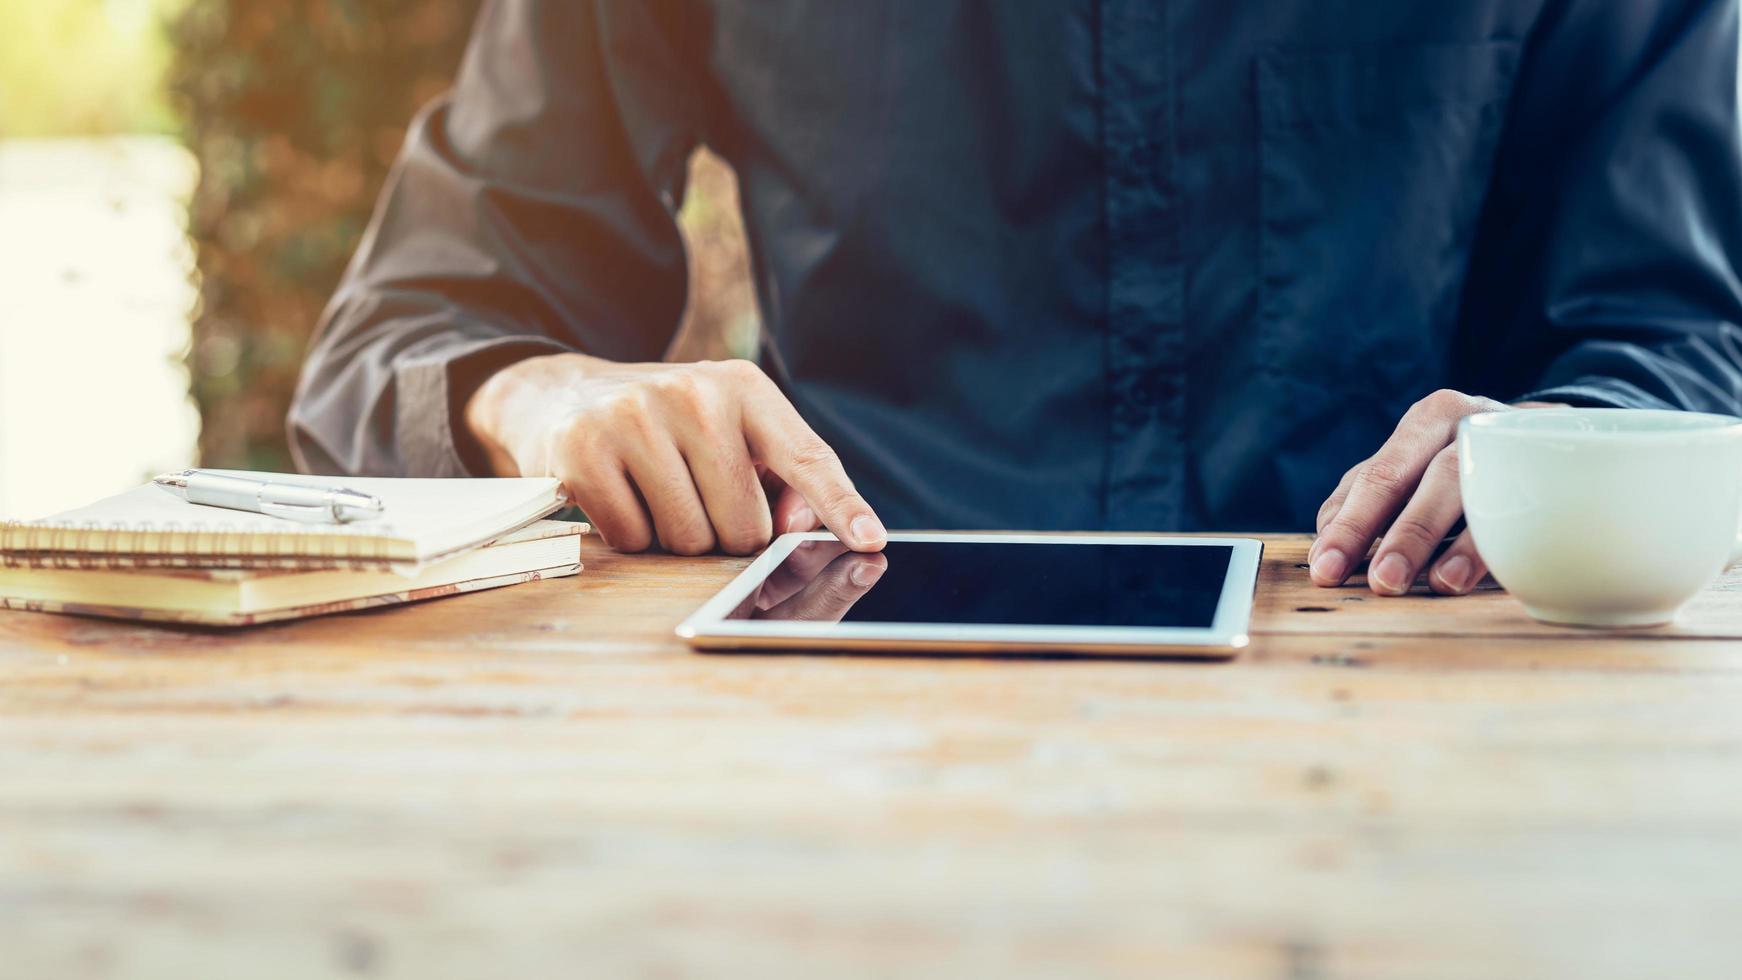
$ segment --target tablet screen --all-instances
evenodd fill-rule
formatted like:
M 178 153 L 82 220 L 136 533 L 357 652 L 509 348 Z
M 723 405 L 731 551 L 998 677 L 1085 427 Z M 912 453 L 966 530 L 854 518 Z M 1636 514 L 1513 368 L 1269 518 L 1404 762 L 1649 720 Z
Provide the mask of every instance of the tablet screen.
M 802 541 L 727 618 L 827 622 L 1211 628 L 1233 551 L 1222 545 L 1037 544 L 977 542 L 893 541 L 877 556 L 848 552 L 836 541 Z

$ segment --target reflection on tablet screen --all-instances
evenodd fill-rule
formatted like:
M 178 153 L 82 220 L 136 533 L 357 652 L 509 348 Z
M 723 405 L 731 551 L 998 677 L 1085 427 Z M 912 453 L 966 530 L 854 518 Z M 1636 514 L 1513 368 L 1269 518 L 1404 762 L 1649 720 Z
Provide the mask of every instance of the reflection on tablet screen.
M 856 554 L 833 541 L 803 541 L 728 618 L 842 622 L 1211 628 L 1233 551 L 1225 546 L 970 543 L 966 542 L 891 542 L 881 554 Z

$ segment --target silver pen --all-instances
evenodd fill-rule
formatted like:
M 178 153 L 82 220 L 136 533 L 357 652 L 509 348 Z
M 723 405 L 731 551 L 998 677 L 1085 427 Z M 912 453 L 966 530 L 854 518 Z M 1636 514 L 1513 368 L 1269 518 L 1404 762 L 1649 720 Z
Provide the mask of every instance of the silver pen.
M 156 486 L 191 503 L 257 513 L 301 522 L 343 524 L 380 517 L 385 509 L 380 498 L 349 489 L 270 482 L 231 476 L 198 469 L 190 469 L 156 477 L 153 481 Z

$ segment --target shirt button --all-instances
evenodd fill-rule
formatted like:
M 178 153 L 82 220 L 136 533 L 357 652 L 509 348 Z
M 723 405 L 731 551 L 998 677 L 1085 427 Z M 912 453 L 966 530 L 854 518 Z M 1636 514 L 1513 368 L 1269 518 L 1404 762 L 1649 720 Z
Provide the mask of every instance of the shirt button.
M 1157 376 L 1151 376 L 1143 379 L 1136 385 L 1132 396 L 1135 403 L 1144 407 L 1148 407 L 1165 400 L 1171 395 L 1172 388 L 1168 378 Z

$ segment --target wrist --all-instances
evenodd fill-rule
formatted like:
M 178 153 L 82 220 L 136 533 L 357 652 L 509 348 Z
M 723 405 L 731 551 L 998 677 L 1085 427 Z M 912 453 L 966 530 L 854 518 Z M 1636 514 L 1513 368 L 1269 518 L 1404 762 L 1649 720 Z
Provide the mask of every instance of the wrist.
M 518 449 L 524 441 L 519 435 L 540 405 L 549 405 L 548 390 L 556 374 L 573 374 L 579 365 L 562 362 L 592 360 L 584 355 L 566 352 L 527 357 L 500 367 L 482 380 L 463 403 L 462 422 L 466 434 L 478 449 L 490 476 L 541 475 L 545 461 L 526 458 Z
M 483 463 L 486 476 L 520 476 L 519 469 L 498 436 L 497 420 L 501 414 L 500 404 L 503 398 L 503 388 L 512 383 L 505 378 L 514 368 L 510 365 L 491 374 L 482 381 L 465 401 L 462 416 L 464 432 L 478 452 L 479 461 Z

